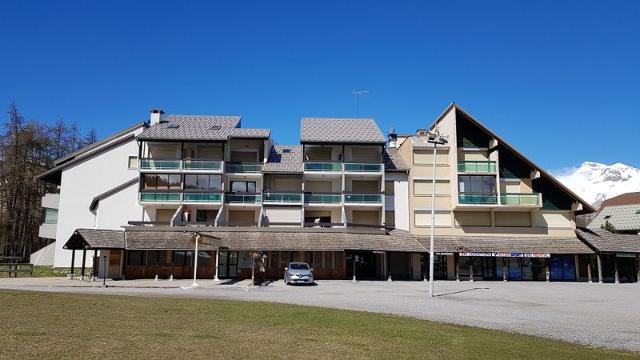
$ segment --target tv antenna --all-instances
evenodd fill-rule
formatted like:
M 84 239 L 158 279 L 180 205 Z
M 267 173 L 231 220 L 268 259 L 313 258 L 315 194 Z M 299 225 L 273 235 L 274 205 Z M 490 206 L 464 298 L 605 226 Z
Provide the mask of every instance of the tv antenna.
M 360 97 L 369 93 L 369 91 L 367 90 L 359 90 L 353 89 L 352 94 L 356 97 L 357 101 L 357 117 L 359 120 L 360 116 Z

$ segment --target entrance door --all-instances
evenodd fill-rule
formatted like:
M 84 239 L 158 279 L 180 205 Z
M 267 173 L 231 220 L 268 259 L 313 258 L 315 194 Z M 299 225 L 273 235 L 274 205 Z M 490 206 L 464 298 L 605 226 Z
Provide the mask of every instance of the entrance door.
M 618 275 L 619 281 L 625 283 L 630 282 L 634 282 L 639 281 L 635 278 L 637 277 L 636 262 L 636 257 L 623 257 L 619 256 L 616 258 L 618 269 Z
M 570 255 L 565 255 L 563 256 L 553 256 L 550 258 L 550 262 L 549 266 L 550 270 L 550 279 L 555 281 L 562 280 L 575 280 L 575 263 L 574 256 Z
M 221 278 L 235 278 L 237 273 L 238 259 L 238 253 L 233 251 L 220 251 L 219 253 L 218 276 Z

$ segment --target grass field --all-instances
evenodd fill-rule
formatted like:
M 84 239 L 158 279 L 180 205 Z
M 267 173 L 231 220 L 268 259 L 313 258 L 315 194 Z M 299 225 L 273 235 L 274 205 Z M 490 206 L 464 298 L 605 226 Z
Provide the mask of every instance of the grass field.
M 267 303 L 199 299 L 155 298 L 0 291 L 0 324 L 4 325 L 0 337 L 0 358 L 33 358 L 46 359 L 69 358 L 226 358 L 258 359 L 355 358 L 434 359 L 467 358 L 514 359 L 581 359 L 636 358 L 640 355 L 593 348 L 522 335 L 379 314 Z
M 49 266 L 34 266 L 32 277 L 66 277 L 70 272 L 70 268 L 61 268 L 63 267 L 56 268 Z M 74 269 L 74 273 L 79 276 L 81 274 L 81 270 L 78 266 Z M 29 273 L 18 273 L 18 277 L 29 277 Z M 85 268 L 85 275 L 91 275 L 91 268 Z M 0 273 L 0 278 L 4 278 L 9 277 L 7 273 Z

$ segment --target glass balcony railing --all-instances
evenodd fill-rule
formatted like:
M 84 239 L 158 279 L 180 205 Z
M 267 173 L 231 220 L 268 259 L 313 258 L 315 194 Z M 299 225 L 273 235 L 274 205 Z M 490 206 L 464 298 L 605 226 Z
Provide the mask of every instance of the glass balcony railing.
M 345 162 L 344 167 L 345 172 L 382 172 L 382 164 L 376 163 L 346 163 Z
M 179 203 L 181 200 L 181 193 L 165 192 L 141 192 L 140 195 L 140 202 L 166 202 Z
M 183 168 L 186 170 L 199 170 L 214 171 L 218 171 L 222 170 L 223 163 L 222 161 L 208 160 L 183 160 Z
M 227 172 L 232 173 L 260 173 L 262 169 L 262 164 L 227 164 Z
M 270 203 L 274 204 L 285 203 L 302 203 L 302 193 L 263 193 L 263 203 Z
M 319 172 L 342 172 L 342 163 L 338 162 L 304 162 L 304 171 Z
M 221 203 L 222 199 L 222 193 L 184 193 L 182 202 L 205 203 Z
M 260 204 L 262 201 L 262 194 L 244 194 L 226 193 L 225 196 L 225 202 L 233 204 Z
M 357 203 L 378 204 L 382 204 L 383 198 L 381 194 L 344 194 L 344 203 Z
M 145 170 L 179 170 L 181 167 L 181 160 L 170 160 L 148 159 L 141 159 L 140 164 L 140 169 Z
M 458 164 L 458 172 L 463 173 L 496 173 L 496 161 L 459 161 Z
M 536 206 L 540 206 L 540 197 L 538 193 L 505 193 L 500 195 L 500 199 L 501 205 L 519 205 Z
M 311 204 L 340 204 L 342 200 L 342 195 L 338 194 L 304 194 L 304 202 Z
M 496 204 L 498 203 L 496 194 L 458 194 L 458 200 L 459 204 Z

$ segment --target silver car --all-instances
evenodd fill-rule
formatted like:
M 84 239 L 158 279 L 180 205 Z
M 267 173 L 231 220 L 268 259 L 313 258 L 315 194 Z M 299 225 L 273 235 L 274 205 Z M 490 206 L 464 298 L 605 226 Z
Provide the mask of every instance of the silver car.
M 314 284 L 313 270 L 307 263 L 301 262 L 292 262 L 285 269 L 284 281 L 286 285 L 293 284 Z

